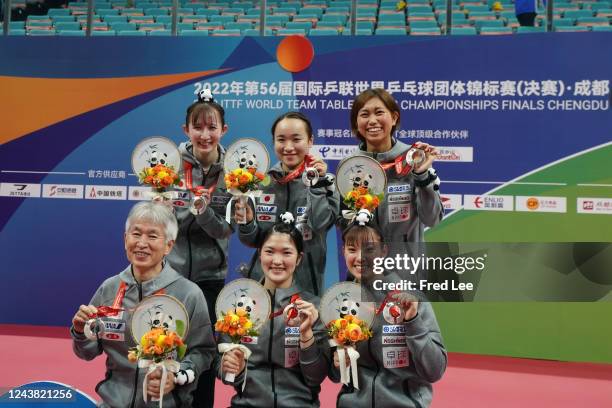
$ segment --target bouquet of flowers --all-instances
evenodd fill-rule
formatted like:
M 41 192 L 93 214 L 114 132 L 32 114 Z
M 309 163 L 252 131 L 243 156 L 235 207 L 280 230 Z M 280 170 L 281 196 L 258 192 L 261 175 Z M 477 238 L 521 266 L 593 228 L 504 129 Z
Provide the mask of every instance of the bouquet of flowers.
M 140 359 L 151 360 L 156 363 L 159 363 L 172 358 L 175 351 L 178 359 L 182 359 L 186 351 L 186 346 L 181 338 L 176 332 L 160 327 L 155 327 L 146 333 L 141 337 L 140 344 L 128 351 L 128 360 L 132 362 L 136 362 Z
M 343 200 L 345 204 L 352 210 L 356 212 L 362 209 L 368 210 L 369 212 L 373 212 L 377 208 L 384 197 L 383 193 L 376 195 L 371 192 L 371 190 L 363 186 L 358 187 L 354 188 L 345 195 Z
M 139 177 L 139 182 L 144 185 L 150 185 L 156 192 L 161 193 L 165 192 L 169 187 L 176 186 L 181 187 L 183 183 L 178 175 L 174 170 L 172 166 L 167 166 L 162 164 L 158 164 L 153 167 L 144 168 L 138 175 Z
M 143 334 L 138 345 L 128 351 L 128 360 L 131 362 L 137 362 L 139 368 L 144 368 L 148 369 L 143 382 L 143 398 L 146 403 L 148 399 L 147 386 L 149 375 L 161 367 L 162 372 L 161 383 L 165 385 L 168 371 L 176 374 L 179 373 L 180 365 L 175 359 L 181 360 L 185 355 L 187 348 L 180 334 L 184 334 L 184 325 L 182 321 L 176 320 L 176 332 L 162 326 L 154 326 L 150 330 Z M 160 394 L 158 398 L 154 398 L 154 400 L 159 400 L 159 407 L 162 408 L 163 392 L 163 387 L 160 387 Z
M 250 191 L 258 190 L 262 181 L 263 181 L 265 177 L 263 173 L 257 171 L 257 169 L 253 167 L 247 168 L 237 168 L 226 174 L 225 179 L 226 186 L 228 190 L 236 190 L 242 193 L 247 193 Z
M 337 345 L 348 346 L 355 345 L 357 342 L 369 339 L 372 335 L 371 330 L 365 322 L 352 315 L 348 315 L 332 321 L 328 324 L 328 335 L 335 341 Z
M 258 336 L 258 331 L 254 328 L 253 323 L 250 318 L 250 314 L 243 308 L 238 308 L 235 311 L 229 310 L 225 313 L 221 312 L 221 317 L 215 324 L 215 331 L 228 335 L 234 344 L 240 343 L 243 336 Z

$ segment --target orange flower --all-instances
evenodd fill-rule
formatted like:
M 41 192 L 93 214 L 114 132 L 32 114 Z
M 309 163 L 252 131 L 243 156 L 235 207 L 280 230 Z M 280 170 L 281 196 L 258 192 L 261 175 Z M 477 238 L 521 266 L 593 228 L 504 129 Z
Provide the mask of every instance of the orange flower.
M 264 180 L 265 176 L 264 174 L 260 172 L 256 172 L 255 175 L 259 180 Z
M 248 172 L 252 174 L 255 174 L 256 172 L 256 168 L 252 167 L 248 167 L 250 168 L 247 168 Z

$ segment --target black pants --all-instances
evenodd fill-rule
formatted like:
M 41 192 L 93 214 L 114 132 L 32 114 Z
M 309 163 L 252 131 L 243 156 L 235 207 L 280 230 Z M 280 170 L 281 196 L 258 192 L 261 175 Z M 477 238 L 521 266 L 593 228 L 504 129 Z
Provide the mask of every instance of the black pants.
M 528 26 L 533 27 L 537 13 L 533 12 L 529 12 L 527 13 L 523 13 L 516 16 L 518 21 L 521 26 Z
M 211 369 L 203 372 L 202 373 L 199 378 L 197 387 L 194 392 L 193 407 L 196 408 L 213 408 L 214 402 L 216 373 L 213 366 Z M 215 306 L 217 298 L 224 285 L 224 281 L 204 281 L 200 282 L 196 282 L 201 289 L 205 296 L 212 327 L 214 332 L 214 325 L 216 321 Z

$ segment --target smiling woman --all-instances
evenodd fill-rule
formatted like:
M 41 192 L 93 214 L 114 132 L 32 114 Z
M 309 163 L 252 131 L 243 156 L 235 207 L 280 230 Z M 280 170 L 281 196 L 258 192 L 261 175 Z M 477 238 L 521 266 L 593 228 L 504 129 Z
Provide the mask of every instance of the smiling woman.
M 286 406 L 319 407 L 318 397 L 328 364 L 328 347 L 324 330 L 317 311 L 318 298 L 300 290 L 294 283 L 294 273 L 302 258 L 303 245 L 302 234 L 293 226 L 293 217 L 286 213 L 280 216 L 283 224 L 276 224 L 264 234 L 259 252 L 264 275 L 263 285 L 271 295 L 272 311 L 269 320 L 262 325 L 256 338 L 243 344 L 250 352 L 250 358 L 246 361 L 244 352 L 237 348 L 225 352 L 218 365 L 218 378 L 225 379 L 227 374 L 234 374 L 236 378 L 232 384 L 237 392 L 231 403 L 231 407 L 270 406 Z M 227 335 L 221 335 L 221 342 L 228 342 Z

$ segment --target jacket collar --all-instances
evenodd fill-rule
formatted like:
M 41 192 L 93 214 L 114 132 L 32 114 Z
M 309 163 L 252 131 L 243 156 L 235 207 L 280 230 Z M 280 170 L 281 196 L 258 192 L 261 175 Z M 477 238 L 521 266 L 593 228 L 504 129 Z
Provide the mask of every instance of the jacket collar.
M 141 283 L 143 297 L 149 296 L 162 289 L 167 287 L 182 277 L 170 266 L 169 262 L 164 261 L 163 264 L 162 270 L 158 276 L 151 280 Z M 130 285 L 137 285 L 140 284 L 136 281 L 132 272 L 132 266 L 128 265 L 119 275 L 120 279 Z
M 183 160 L 188 162 L 194 167 L 201 168 L 203 167 L 193 154 L 193 145 L 189 140 L 188 142 L 184 142 L 179 145 L 179 151 Z M 223 170 L 223 166 L 225 154 L 225 150 L 221 144 L 218 144 L 217 147 L 219 154 L 217 162 L 213 163 L 210 168 L 209 173 L 211 175 L 218 173 Z
M 360 143 L 359 148 L 359 154 L 364 155 L 371 157 L 375 159 L 381 163 L 387 163 L 392 162 L 399 156 L 409 150 L 410 146 L 402 142 L 392 138 L 392 148 L 385 152 L 381 152 L 375 153 L 367 151 L 365 143 Z

